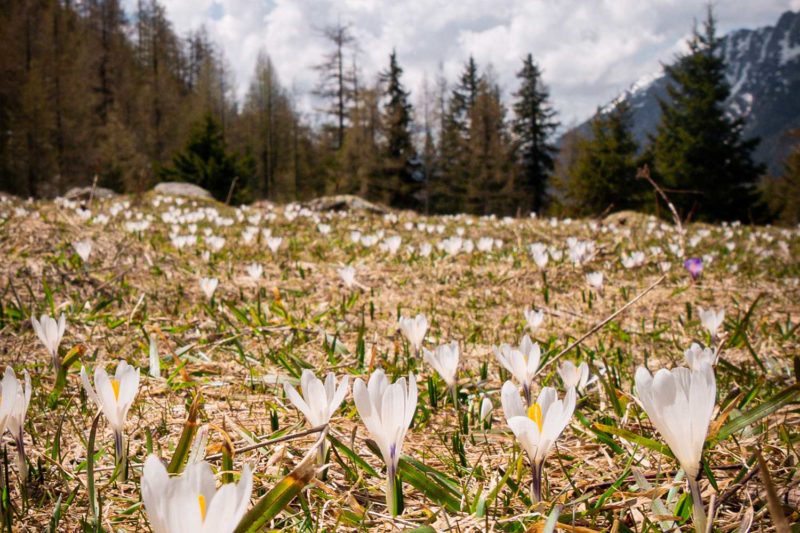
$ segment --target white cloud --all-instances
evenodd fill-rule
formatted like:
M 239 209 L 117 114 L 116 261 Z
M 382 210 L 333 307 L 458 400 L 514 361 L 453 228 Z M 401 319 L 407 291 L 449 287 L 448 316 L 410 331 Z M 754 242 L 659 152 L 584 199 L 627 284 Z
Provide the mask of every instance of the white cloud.
M 417 92 L 425 74 L 433 80 L 441 62 L 449 79 L 453 81 L 471 53 L 482 68 L 491 64 L 506 95 L 516 89 L 515 75 L 525 54 L 531 53 L 541 66 L 562 123 L 569 124 L 583 119 L 639 78 L 658 70 L 661 62 L 670 61 L 691 29 L 693 19 L 703 19 L 705 6 L 694 0 L 525 0 L 406 0 L 162 0 L 176 29 L 182 34 L 204 23 L 213 39 L 221 45 L 234 75 L 238 96 L 243 97 L 260 48 L 268 52 L 284 84 L 295 91 L 305 109 L 313 108 L 309 94 L 316 82 L 315 66 L 329 49 L 319 30 L 338 21 L 350 24 L 360 44 L 359 65 L 370 78 L 385 67 L 391 49 L 396 47 L 407 85 Z M 800 9 L 800 0 L 718 0 L 714 5 L 721 33 L 740 27 L 755 27 L 775 23 L 783 10 Z M 130 9 L 135 0 L 127 0 Z

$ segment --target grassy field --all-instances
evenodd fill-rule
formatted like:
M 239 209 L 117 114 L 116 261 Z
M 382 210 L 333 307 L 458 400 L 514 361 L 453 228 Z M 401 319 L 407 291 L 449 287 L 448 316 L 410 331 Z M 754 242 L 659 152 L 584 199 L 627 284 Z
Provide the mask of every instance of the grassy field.
M 640 364 L 653 371 L 685 365 L 683 352 L 693 341 L 708 346 L 713 341 L 699 321 L 699 308 L 725 309 L 725 320 L 714 346 L 719 349 L 716 407 L 706 443 L 701 485 L 716 531 L 785 531 L 780 524 L 800 522 L 798 347 L 800 343 L 800 229 L 692 224 L 682 234 L 669 222 L 631 213 L 616 214 L 603 221 L 420 216 L 412 213 L 313 212 L 296 206 L 257 205 L 241 208 L 148 194 L 141 198 L 113 199 L 82 207 L 65 201 L 26 203 L 8 199 L 0 203 L 0 358 L 18 374 L 29 371 L 33 389 L 24 429 L 28 476 L 20 478 L 15 440 L 6 435 L 2 522 L 15 531 L 148 531 L 147 516 L 140 499 L 140 475 L 148 452 L 181 466 L 193 437 L 200 459 L 205 455 L 222 482 L 235 481 L 246 463 L 254 473 L 252 504 L 280 483 L 297 496 L 265 513 L 266 527 L 290 531 L 405 530 L 428 527 L 428 531 L 545 531 L 548 516 L 578 532 L 692 530 L 692 505 L 678 465 L 636 401 L 632 377 Z M 309 480 L 307 460 L 295 470 L 317 439 L 317 433 L 289 438 L 311 427 L 284 394 L 284 382 L 296 383 L 306 367 L 322 379 L 327 372 L 364 378 L 382 367 L 391 380 L 414 372 L 418 387 L 418 403 L 401 462 L 405 511 L 392 519 L 384 502 L 384 463 L 366 444 L 370 437 L 349 393 L 327 427 L 330 451 L 325 472 Z M 506 423 L 499 392 L 509 375 L 494 358 L 493 345 L 517 344 L 526 332 L 542 347 L 542 362 L 532 389 L 549 385 L 564 393 L 556 369 L 562 361 L 587 362 L 595 379 L 579 396 L 574 415 L 545 464 L 544 501 L 531 502 L 529 462 Z M 127 480 L 115 466 L 114 437 L 103 416 L 90 436 L 97 407 L 81 387 L 80 367 L 113 369 L 120 358 L 142 371 L 139 390 L 126 421 Z M 456 340 L 461 350 L 456 409 L 443 381 L 398 332 L 399 316 L 427 316 L 426 349 Z M 58 356 L 66 361 L 60 385 L 49 354 L 32 329 L 30 316 L 63 314 L 67 325 Z M 545 319 L 535 332 L 526 326 L 525 308 L 543 310 Z M 703 258 L 703 273 L 693 281 L 682 264 L 689 257 Z M 338 272 L 344 264 L 355 267 L 355 283 L 349 288 Z M 547 265 L 538 266 L 529 246 L 538 242 L 547 255 Z M 151 343 L 157 347 L 160 377 L 150 377 Z M 88 260 L 78 257 L 73 242 L 92 241 Z M 219 279 L 212 297 L 201 291 L 200 278 Z M 488 423 L 479 418 L 483 397 L 495 406 Z M 603 272 L 602 290 L 586 284 L 589 272 Z M 624 267 L 632 252 L 643 252 L 640 265 Z M 193 403 L 197 424 L 185 424 Z

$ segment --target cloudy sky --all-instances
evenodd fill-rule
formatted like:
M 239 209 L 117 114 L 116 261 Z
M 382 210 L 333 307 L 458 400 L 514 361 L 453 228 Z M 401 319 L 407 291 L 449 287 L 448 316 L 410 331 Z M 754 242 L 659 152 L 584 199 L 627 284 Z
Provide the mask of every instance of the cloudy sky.
M 589 117 L 597 106 L 605 103 L 640 78 L 660 71 L 660 62 L 667 62 L 679 51 L 695 20 L 704 18 L 706 2 L 695 0 L 255 0 L 161 0 L 179 34 L 204 24 L 214 40 L 222 46 L 234 76 L 239 98 L 244 94 L 259 50 L 265 50 L 271 57 L 285 86 L 295 91 L 305 110 L 313 107 L 309 93 L 317 80 L 313 68 L 329 49 L 319 30 L 338 21 L 351 25 L 360 47 L 359 62 L 365 75 L 372 76 L 385 67 L 391 50 L 396 47 L 407 85 L 417 96 L 425 75 L 433 81 L 441 64 L 448 79 L 454 80 L 471 53 L 482 68 L 491 65 L 506 95 L 516 90 L 515 74 L 523 57 L 530 52 L 539 63 L 563 124 L 568 125 Z M 715 0 L 714 4 L 721 34 L 733 29 L 773 25 L 783 11 L 800 9 L 800 0 Z M 125 0 L 130 12 L 136 0 Z

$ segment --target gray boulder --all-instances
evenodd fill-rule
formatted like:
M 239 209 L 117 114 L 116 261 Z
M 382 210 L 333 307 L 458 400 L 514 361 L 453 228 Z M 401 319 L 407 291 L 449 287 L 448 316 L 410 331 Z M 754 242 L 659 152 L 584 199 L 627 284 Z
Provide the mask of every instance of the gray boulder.
M 86 187 L 74 187 L 68 190 L 64 197 L 65 198 L 71 200 L 87 200 L 91 197 L 95 199 L 110 199 L 119 196 L 116 192 L 110 189 L 102 187 L 95 187 L 93 194 L 91 185 Z
M 336 195 L 322 197 L 312 200 L 306 204 L 309 209 L 320 212 L 327 211 L 365 211 L 373 213 L 382 214 L 388 213 L 389 209 L 384 206 L 367 201 L 359 197 L 352 195 Z
M 197 185 L 183 182 L 163 182 L 156 185 L 154 189 L 155 192 L 164 195 L 177 196 L 181 196 L 200 199 L 213 199 L 211 193 L 205 189 Z

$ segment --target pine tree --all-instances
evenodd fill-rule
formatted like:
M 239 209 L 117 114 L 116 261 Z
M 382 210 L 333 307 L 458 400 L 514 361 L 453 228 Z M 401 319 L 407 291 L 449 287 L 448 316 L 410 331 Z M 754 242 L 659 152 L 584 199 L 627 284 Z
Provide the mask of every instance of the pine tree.
M 591 123 L 592 132 L 591 137 L 578 139 L 576 146 L 576 158 L 568 174 L 566 211 L 573 216 L 596 215 L 611 209 L 616 210 L 636 208 L 641 205 L 643 186 L 641 181 L 635 179 L 637 167 L 637 145 L 631 133 L 630 125 L 631 120 L 629 103 L 623 101 L 618 103 L 608 112 L 598 112 Z
M 530 209 L 537 213 L 542 210 L 545 199 L 548 179 L 554 168 L 554 156 L 557 150 L 551 139 L 559 124 L 554 118 L 556 113 L 549 104 L 549 92 L 542 82 L 540 69 L 533 59 L 529 53 L 523 62 L 523 68 L 516 75 L 521 81 L 521 86 L 515 94 L 517 100 L 513 105 L 515 116 L 512 125 L 512 130 L 516 137 L 516 153 L 518 160 L 521 182 L 519 187 L 526 197 L 531 198 Z
M 408 181 L 407 171 L 408 161 L 414 154 L 414 147 L 412 141 L 411 126 L 413 109 L 409 99 L 409 93 L 403 85 L 401 78 L 404 70 L 398 65 L 396 51 L 391 52 L 388 70 L 381 73 L 380 79 L 385 85 L 385 103 L 383 107 L 383 126 L 385 139 L 384 160 L 384 166 L 381 178 L 382 183 L 378 187 L 381 199 L 391 205 L 403 207 L 410 207 L 412 202 L 411 196 L 412 188 Z
M 672 200 L 684 217 L 696 212 L 698 218 L 713 220 L 727 220 L 748 218 L 755 203 L 755 183 L 764 169 L 752 161 L 751 154 L 758 143 L 758 139 L 742 140 L 743 119 L 731 119 L 726 113 L 724 104 L 731 91 L 725 77 L 725 63 L 719 52 L 720 41 L 716 34 L 715 21 L 710 7 L 702 33 L 695 28 L 689 43 L 689 53 L 678 57 L 674 64 L 664 68 L 671 81 L 668 87 L 668 99 L 660 102 L 662 117 L 653 143 L 654 169 L 669 189 L 673 189 Z
M 191 182 L 205 188 L 216 198 L 222 201 L 226 200 L 234 180 L 238 182 L 235 199 L 243 202 L 249 192 L 242 188 L 242 184 L 248 182 L 253 170 L 246 163 L 240 162 L 236 155 L 228 151 L 220 125 L 211 114 L 207 113 L 202 120 L 193 129 L 184 150 L 175 155 L 170 166 L 163 168 L 160 172 L 162 179 Z

